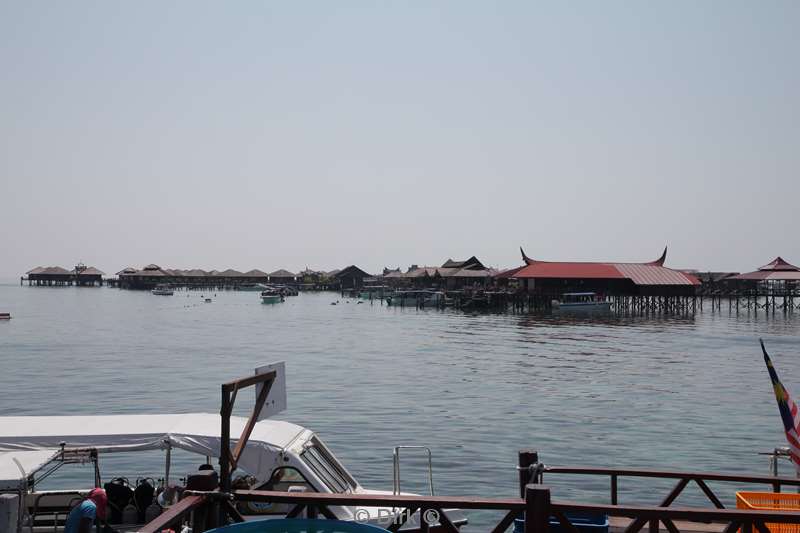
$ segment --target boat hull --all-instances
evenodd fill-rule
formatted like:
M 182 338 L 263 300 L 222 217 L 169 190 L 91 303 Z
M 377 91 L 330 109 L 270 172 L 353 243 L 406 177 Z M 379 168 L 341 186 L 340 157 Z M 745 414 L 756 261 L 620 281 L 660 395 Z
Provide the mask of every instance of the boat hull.
M 283 298 L 279 295 L 262 295 L 261 298 L 263 304 L 274 304 L 282 302 Z
M 151 294 L 155 295 L 166 296 L 172 296 L 175 292 L 171 290 L 157 289 L 153 289 L 152 291 L 151 289 Z
M 552 301 L 552 306 L 554 310 L 565 312 L 609 312 L 611 309 L 611 302 L 585 302 L 565 303 L 556 301 Z

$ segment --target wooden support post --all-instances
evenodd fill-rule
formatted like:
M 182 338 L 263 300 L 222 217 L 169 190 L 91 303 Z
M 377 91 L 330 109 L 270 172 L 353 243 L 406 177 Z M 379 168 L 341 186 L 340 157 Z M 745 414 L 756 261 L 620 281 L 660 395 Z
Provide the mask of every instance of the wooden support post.
M 538 452 L 534 450 L 520 450 L 518 453 L 518 465 L 519 483 L 520 497 L 525 498 L 526 485 L 534 483 L 538 483 L 538 479 L 535 478 L 534 473 L 530 467 L 538 463 Z
M 550 491 L 547 486 L 530 484 L 525 489 L 525 510 L 524 533 L 547 533 L 550 513 Z

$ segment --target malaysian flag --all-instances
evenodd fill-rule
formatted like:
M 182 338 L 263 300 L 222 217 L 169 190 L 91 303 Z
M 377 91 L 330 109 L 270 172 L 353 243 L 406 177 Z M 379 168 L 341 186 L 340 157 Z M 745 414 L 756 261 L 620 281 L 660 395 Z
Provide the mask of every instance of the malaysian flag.
M 800 429 L 800 418 L 797 406 L 790 396 L 788 392 L 779 379 L 768 354 L 764 346 L 763 340 L 760 340 L 765 362 L 772 382 L 778 406 L 783 423 L 787 440 L 789 444 L 789 451 L 791 459 L 800 475 Z

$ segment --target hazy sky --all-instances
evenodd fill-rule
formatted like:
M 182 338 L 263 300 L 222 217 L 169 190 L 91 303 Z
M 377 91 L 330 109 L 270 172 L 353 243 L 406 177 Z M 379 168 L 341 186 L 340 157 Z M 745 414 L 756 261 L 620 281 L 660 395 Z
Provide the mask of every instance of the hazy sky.
M 750 270 L 779 255 L 800 264 L 797 217 L 800 158 L 800 1 L 526 2 L 34 2 L 1 0 L 0 13 L 0 276 L 16 276 L 36 265 L 73 266 L 79 259 L 108 273 L 153 262 L 165 267 L 218 269 L 337 268 L 353 263 L 371 271 L 476 255 L 486 263 L 503 267 L 519 265 L 519 245 L 534 258 L 557 260 L 653 260 L 669 244 L 668 267 Z

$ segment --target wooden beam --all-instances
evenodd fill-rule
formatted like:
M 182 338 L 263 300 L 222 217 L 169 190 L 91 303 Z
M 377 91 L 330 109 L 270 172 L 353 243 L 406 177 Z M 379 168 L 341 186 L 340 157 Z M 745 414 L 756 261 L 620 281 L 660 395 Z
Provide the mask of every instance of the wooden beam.
M 237 443 L 233 453 L 231 470 L 235 470 L 245 447 L 253 430 L 271 389 L 274 379 L 264 382 L 264 383 L 255 403 L 254 408 Z
M 141 533 L 156 533 L 182 519 L 198 507 L 206 503 L 206 497 L 199 495 L 190 495 L 183 498 L 176 504 L 170 507 L 163 513 L 150 522 L 146 524 L 138 531 Z
M 306 505 L 354 506 L 361 505 L 379 507 L 399 507 L 403 508 L 418 507 L 423 503 L 429 507 L 444 508 L 509 510 L 524 511 L 524 500 L 517 498 L 499 498 L 495 499 L 475 497 L 424 496 L 372 494 L 322 493 L 311 492 L 292 493 L 273 491 L 245 490 L 238 490 L 233 492 L 234 499 L 238 501 L 272 502 L 279 503 L 292 503 Z

